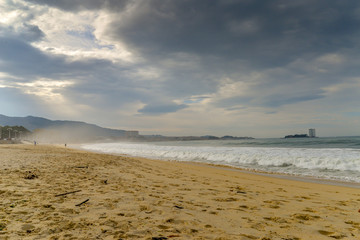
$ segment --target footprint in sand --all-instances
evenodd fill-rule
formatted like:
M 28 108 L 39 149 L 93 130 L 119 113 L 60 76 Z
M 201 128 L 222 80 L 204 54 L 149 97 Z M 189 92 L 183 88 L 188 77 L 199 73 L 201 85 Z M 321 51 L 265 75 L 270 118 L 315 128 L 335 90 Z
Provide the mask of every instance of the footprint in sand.
M 265 220 L 270 221 L 277 223 L 289 223 L 286 219 L 279 217 L 264 217 Z
M 297 219 L 302 221 L 299 222 L 302 223 L 304 221 L 316 220 L 321 219 L 321 217 L 316 215 L 312 215 L 306 214 L 305 214 L 298 213 L 294 214 L 291 216 Z
M 308 208 L 308 207 L 303 210 L 305 212 L 316 213 L 317 211 L 311 208 Z
M 338 239 L 342 239 L 347 237 L 347 235 L 339 233 L 322 230 L 317 231 L 322 235 L 327 236 L 331 238 Z

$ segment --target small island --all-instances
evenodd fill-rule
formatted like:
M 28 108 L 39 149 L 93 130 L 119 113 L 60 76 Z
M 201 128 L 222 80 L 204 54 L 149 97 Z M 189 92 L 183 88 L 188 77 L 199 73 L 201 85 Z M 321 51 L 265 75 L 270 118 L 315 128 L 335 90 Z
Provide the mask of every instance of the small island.
M 312 128 L 313 129 L 309 129 L 309 135 L 307 134 L 302 134 L 288 135 L 283 138 L 316 138 L 316 130 Z
M 306 134 L 296 134 L 294 135 L 288 135 L 284 137 L 286 138 L 308 138 L 310 137 Z

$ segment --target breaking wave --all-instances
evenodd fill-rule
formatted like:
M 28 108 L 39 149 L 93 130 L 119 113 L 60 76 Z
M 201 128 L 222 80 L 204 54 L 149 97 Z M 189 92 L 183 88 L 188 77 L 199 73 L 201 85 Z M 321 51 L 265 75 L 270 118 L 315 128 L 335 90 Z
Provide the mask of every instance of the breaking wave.
M 248 169 L 315 177 L 329 179 L 334 179 L 353 182 L 360 182 L 360 149 L 344 148 L 304 148 L 284 147 L 280 148 L 276 147 L 261 147 L 227 146 L 222 143 L 220 147 L 213 143 L 208 145 L 204 140 L 202 145 L 197 143 L 192 146 L 187 143 L 184 147 L 183 143 L 170 142 L 168 143 L 104 143 L 81 145 L 84 149 L 106 153 L 121 154 L 165 160 L 188 161 L 225 165 Z

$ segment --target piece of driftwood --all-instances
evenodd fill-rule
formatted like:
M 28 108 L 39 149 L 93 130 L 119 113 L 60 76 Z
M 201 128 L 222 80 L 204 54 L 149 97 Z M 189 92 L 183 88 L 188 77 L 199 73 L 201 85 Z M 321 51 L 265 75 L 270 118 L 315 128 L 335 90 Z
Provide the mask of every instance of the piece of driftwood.
M 86 199 L 86 200 L 80 203 L 75 205 L 76 206 L 80 206 L 85 203 L 89 201 L 91 199 Z
M 54 196 L 56 197 L 63 196 L 74 193 L 82 191 L 80 190 L 75 190 L 77 191 L 73 191 L 60 194 Z

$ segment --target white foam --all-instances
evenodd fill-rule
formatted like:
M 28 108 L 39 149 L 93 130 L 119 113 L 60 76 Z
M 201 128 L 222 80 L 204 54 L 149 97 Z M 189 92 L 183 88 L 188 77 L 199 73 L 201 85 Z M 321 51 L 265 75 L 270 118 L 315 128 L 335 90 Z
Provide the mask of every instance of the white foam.
M 327 178 L 334 178 L 343 180 L 360 182 L 360 149 L 339 149 L 333 148 L 329 149 L 325 148 L 320 149 L 306 148 L 288 148 L 256 147 L 246 147 L 186 146 L 167 146 L 148 143 L 102 143 L 100 144 L 83 145 L 82 148 L 89 150 L 111 153 L 122 154 L 160 159 L 184 161 L 193 161 L 219 164 L 270 171 L 317 176 Z

